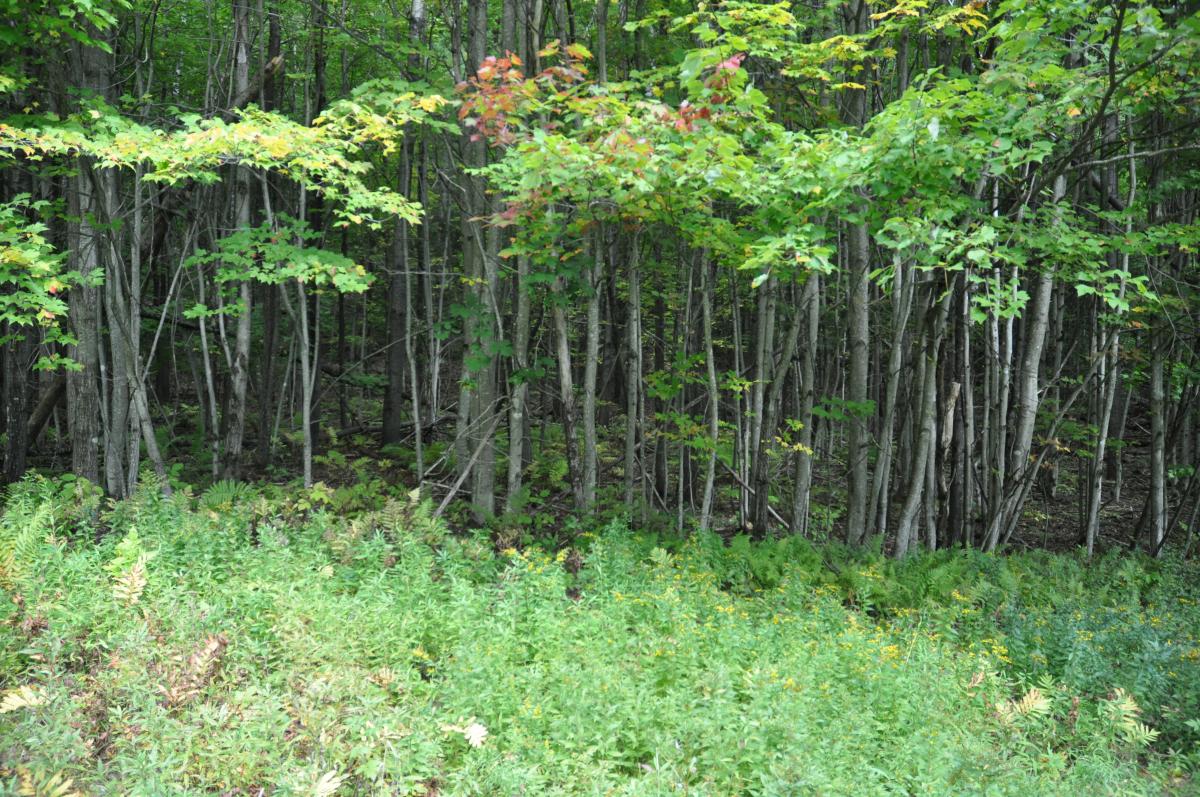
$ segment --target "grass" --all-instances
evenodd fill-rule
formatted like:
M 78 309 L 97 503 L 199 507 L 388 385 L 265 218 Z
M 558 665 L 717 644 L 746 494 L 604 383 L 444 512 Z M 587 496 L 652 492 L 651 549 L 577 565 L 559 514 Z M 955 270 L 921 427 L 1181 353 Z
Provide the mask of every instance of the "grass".
M 936 554 L 901 563 L 787 542 L 652 539 L 616 525 L 581 535 L 570 550 L 496 549 L 486 536 L 450 536 L 418 505 L 396 504 L 348 522 L 239 490 L 225 500 L 157 497 L 151 489 L 106 511 L 76 485 L 34 480 L 14 489 L 0 527 L 0 687 L 0 779 L 10 792 L 37 794 L 424 795 L 1143 795 L 1189 792 L 1196 757 L 1197 613 L 1186 592 L 1197 574 L 1188 563 L 1114 559 L 1089 568 L 1073 557 Z

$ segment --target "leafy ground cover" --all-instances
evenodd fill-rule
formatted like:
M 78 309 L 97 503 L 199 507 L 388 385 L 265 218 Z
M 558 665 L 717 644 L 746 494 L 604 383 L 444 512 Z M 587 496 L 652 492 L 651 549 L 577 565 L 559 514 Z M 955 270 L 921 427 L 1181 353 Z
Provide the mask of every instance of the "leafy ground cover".
M 448 535 L 421 504 L 398 502 L 349 520 L 241 489 L 229 495 L 162 498 L 150 488 L 109 508 L 72 483 L 31 480 L 12 490 L 0 527 L 0 759 L 4 788 L 21 794 L 436 795 L 1045 795 L 1190 793 L 1197 760 L 1200 678 L 1193 564 L 1125 558 L 1093 562 L 1046 554 L 999 557 L 949 551 L 898 562 L 787 540 L 649 537 L 612 523 L 559 550 L 500 548 L 488 536 Z

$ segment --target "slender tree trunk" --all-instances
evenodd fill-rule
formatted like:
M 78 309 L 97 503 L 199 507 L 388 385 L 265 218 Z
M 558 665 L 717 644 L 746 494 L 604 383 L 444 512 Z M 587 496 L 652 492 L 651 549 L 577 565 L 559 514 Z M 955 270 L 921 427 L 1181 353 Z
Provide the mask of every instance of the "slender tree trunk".
M 748 411 L 750 398 L 745 390 L 739 385 L 734 394 L 734 408 L 735 468 L 739 493 L 738 506 L 739 527 L 745 528 L 749 521 L 749 438 Z M 740 300 L 736 272 L 730 277 L 730 302 L 732 309 L 734 356 L 734 371 L 740 381 L 746 370 L 742 330 L 742 319 L 740 311 Z
M 1097 436 L 1093 458 L 1088 462 L 1089 491 L 1085 532 L 1085 541 L 1088 558 L 1094 554 L 1096 540 L 1100 530 L 1100 516 L 1109 432 L 1115 400 L 1120 381 L 1120 361 L 1119 354 L 1120 328 L 1116 325 L 1109 333 L 1109 340 L 1099 364 L 1099 412 L 1096 422 Z M 1110 265 L 1119 266 L 1120 274 L 1119 298 L 1123 299 L 1126 287 L 1124 274 L 1128 273 L 1129 255 L 1125 253 L 1119 257 L 1115 256 L 1110 259 Z M 1125 207 L 1132 207 L 1136 196 L 1137 182 L 1136 161 L 1130 158 L 1129 194 Z M 1115 194 L 1118 188 L 1115 167 L 1110 170 L 1107 181 L 1110 192 Z M 1109 138 L 1116 139 L 1116 120 L 1114 116 L 1109 122 Z M 1132 231 L 1131 223 L 1127 223 L 1125 232 L 1128 236 Z
M 665 368 L 666 350 L 665 323 L 666 307 L 661 292 L 654 299 L 654 315 L 655 325 L 653 334 L 654 344 L 653 370 L 661 373 Z M 664 508 L 669 485 L 669 475 L 667 469 L 667 444 L 664 435 L 658 435 L 654 449 L 654 491 L 662 503 Z M 645 418 L 655 418 L 665 403 L 660 399 L 655 398 L 652 405 L 647 409 Z
M 480 221 L 489 213 L 490 201 L 485 192 L 484 179 L 473 174 L 463 177 L 466 187 L 466 213 L 463 218 L 464 258 L 469 255 L 467 273 L 472 282 L 478 314 L 464 353 L 464 374 L 471 374 L 471 387 L 463 396 L 470 408 L 468 418 L 469 440 L 478 451 L 465 465 L 472 469 L 472 502 L 477 521 L 494 514 L 495 488 L 495 446 L 493 417 L 496 413 L 496 344 L 503 336 L 498 310 L 499 273 L 496 264 L 499 238 L 497 231 Z M 468 0 L 468 36 L 467 69 L 474 72 L 483 61 L 487 51 L 488 33 L 488 3 L 484 0 Z M 463 138 L 464 164 L 469 168 L 485 166 L 488 160 L 484 141 L 471 141 L 469 136 Z M 460 404 L 460 416 L 467 408 Z
M 132 492 L 137 482 L 140 452 L 139 441 L 144 445 L 163 492 L 170 496 L 171 491 L 164 461 L 159 450 L 150 413 L 146 387 L 149 375 L 143 369 L 141 359 L 141 306 L 142 170 L 139 166 L 134 173 L 132 234 L 129 247 L 131 253 L 127 268 L 113 239 L 109 238 L 109 266 L 105 289 L 113 379 L 110 397 L 109 428 L 106 432 L 106 469 L 110 493 L 115 496 L 125 496 Z M 108 226 L 116 226 L 116 198 L 115 183 L 110 183 L 98 196 L 104 197 L 100 208 Z
M 1050 264 L 1045 264 L 1038 278 L 1033 298 L 1026 310 L 1024 329 L 1024 349 L 1019 378 L 1015 429 L 1005 484 L 992 498 L 996 502 L 985 543 L 985 550 L 992 551 L 1011 534 L 1017 523 L 1027 494 L 1026 480 L 1030 478 L 1030 456 L 1037 413 L 1039 406 L 1039 371 L 1049 320 L 1049 310 L 1054 289 L 1054 272 Z M 1059 176 L 1054 185 L 1054 202 L 1060 201 L 1066 193 L 1066 179 Z
M 872 531 L 866 526 L 870 488 L 868 469 L 870 435 L 868 425 L 870 349 L 869 338 L 870 244 L 869 231 L 865 221 L 855 220 L 847 226 L 847 254 L 849 278 L 847 322 L 847 343 L 849 354 L 846 396 L 850 409 L 849 432 L 847 442 L 847 505 L 846 538 L 850 545 L 862 545 Z M 867 123 L 870 99 L 865 88 L 849 91 L 844 115 L 848 123 L 860 127 Z M 865 0 L 858 0 L 842 9 L 847 16 L 847 29 L 854 33 L 864 32 L 869 24 L 869 12 Z M 864 216 L 866 208 L 864 203 L 856 211 Z
M 127 301 L 131 281 L 117 252 L 116 231 L 104 234 L 107 258 L 103 300 L 104 313 L 108 329 L 107 341 L 109 376 L 102 388 L 102 407 L 108 405 L 107 415 L 102 414 L 105 446 L 104 461 L 106 491 L 114 498 L 125 498 L 129 493 L 130 442 L 130 382 L 133 377 L 126 347 L 132 345 L 126 336 L 140 329 L 140 317 L 135 330 L 126 330 L 131 309 Z M 106 222 L 111 222 L 116 208 L 118 188 L 115 174 L 106 169 L 88 171 L 95 190 L 97 216 Z
M 959 462 L 961 469 L 961 496 L 959 516 L 965 536 L 965 545 L 975 546 L 976 516 L 976 483 L 974 467 L 976 459 L 975 416 L 975 385 L 971 354 L 971 284 L 966 273 L 960 280 L 963 287 L 961 310 L 958 317 L 961 346 L 959 363 L 963 387 L 962 416 L 962 433 L 959 437 Z
M 296 300 L 294 305 L 287 295 L 286 288 L 282 293 L 285 307 L 296 325 L 296 335 L 299 341 L 297 349 L 299 359 L 301 392 L 300 400 L 303 448 L 302 455 L 302 471 L 304 487 L 308 488 L 313 486 L 313 403 L 316 381 L 314 365 L 318 342 L 310 324 L 308 300 L 303 283 L 296 279 L 294 283 Z
M 638 463 L 644 462 L 646 453 L 643 434 L 645 409 L 641 384 L 643 373 L 643 354 L 641 320 L 640 240 L 636 231 L 630 246 L 628 311 L 626 332 L 627 357 L 625 450 L 624 454 L 625 504 L 632 510 L 636 499 L 641 511 L 645 511 L 645 496 L 644 492 L 645 468 Z M 641 456 L 637 455 L 639 445 L 643 446 Z
M 225 438 L 221 461 L 222 478 L 239 478 L 241 471 L 241 457 L 245 431 L 250 349 L 252 340 L 252 310 L 253 294 L 250 282 L 242 281 L 238 287 L 241 308 L 238 314 L 234 345 L 230 367 L 230 393 L 225 422 Z M 250 6 L 247 0 L 233 0 L 233 95 L 237 97 L 248 91 L 250 54 Z M 233 226 L 238 230 L 249 228 L 251 221 L 251 174 L 246 167 L 235 167 Z
M 682 281 L 685 286 L 685 292 L 682 298 L 684 303 L 682 317 L 677 311 L 674 321 L 674 329 L 671 340 L 678 345 L 677 362 L 687 362 L 690 355 L 689 343 L 694 322 L 693 307 L 695 280 L 695 262 L 694 258 L 680 257 L 680 264 L 686 276 Z M 685 499 L 687 488 L 690 484 L 690 447 L 680 439 L 678 449 L 678 457 L 675 512 L 676 518 L 675 528 L 678 535 L 683 533 L 685 518 Z M 681 419 L 686 417 L 688 393 L 686 380 L 675 396 L 675 416 Z
M 412 396 L 418 395 L 419 387 L 415 379 L 416 366 L 413 361 L 414 347 L 411 340 L 412 320 L 412 273 L 409 246 L 410 224 L 399 217 L 394 223 L 389 274 L 387 308 L 387 352 L 385 357 L 387 380 L 383 408 L 382 444 L 387 445 L 397 444 L 402 441 L 404 425 L 405 381 L 411 382 Z M 407 63 L 408 78 L 415 81 L 420 77 L 421 64 L 417 48 L 422 45 L 426 21 L 424 0 L 414 0 L 409 17 L 409 44 L 413 51 Z M 413 140 L 406 137 L 401 145 L 398 181 L 400 194 L 411 197 Z M 413 407 L 416 436 L 420 438 L 419 408 Z M 418 470 L 424 470 L 419 463 Z
M 863 545 L 870 530 L 866 527 L 867 504 L 870 499 L 868 477 L 869 432 L 867 426 L 867 413 L 869 364 L 869 241 L 866 223 L 853 223 L 849 229 L 849 279 L 848 338 L 849 356 L 847 395 L 850 415 L 847 456 L 847 515 L 846 538 L 851 545 Z
M 794 300 L 794 309 L 784 342 L 784 347 L 778 363 L 772 366 L 770 386 L 766 400 L 762 424 L 760 428 L 752 476 L 753 489 L 755 493 L 753 521 L 755 528 L 769 528 L 775 515 L 769 501 L 771 492 L 770 466 L 782 404 L 783 392 L 787 374 L 791 368 L 804 319 L 801 302 Z
M 410 259 L 406 258 L 405 283 L 404 289 L 405 307 L 404 343 L 409 370 L 410 394 L 410 408 L 413 422 L 414 452 L 415 459 L 414 466 L 418 488 L 422 485 L 425 477 L 423 416 L 421 410 L 421 385 L 416 354 L 416 337 L 414 327 L 415 312 L 413 298 L 414 285 Z
M 890 502 L 890 482 L 893 451 L 893 436 L 905 347 L 905 332 L 912 303 L 914 278 L 906 275 L 903 261 L 897 252 L 893 261 L 894 272 L 892 290 L 893 314 L 883 420 L 879 436 L 880 449 L 872 481 L 871 497 L 868 506 L 867 527 L 879 534 L 886 535 Z
M 600 351 L 600 303 L 605 264 L 605 245 L 603 228 L 599 228 L 595 236 L 592 268 L 589 277 L 589 291 L 587 307 L 586 356 L 584 371 L 583 400 L 583 503 L 585 510 L 594 506 L 598 471 L 598 444 L 596 424 L 597 377 Z
M 208 338 L 208 327 L 207 318 L 202 315 L 198 320 L 200 351 L 203 368 L 203 392 L 197 384 L 197 390 L 201 406 L 207 409 L 206 434 L 210 451 L 211 476 L 214 480 L 218 478 L 220 471 L 220 436 L 218 414 L 218 405 L 211 351 Z M 197 295 L 201 306 L 205 306 L 206 297 L 205 292 L 206 275 L 202 272 L 204 267 L 197 265 Z
M 608 60 L 607 56 L 608 44 L 607 30 L 609 7 L 609 0 L 597 0 L 595 8 L 596 34 L 596 64 L 598 81 L 603 84 L 608 82 Z
M 803 311 L 807 323 L 805 344 L 801 351 L 799 370 L 800 384 L 800 444 L 803 449 L 796 454 L 793 502 L 790 532 L 807 536 L 810 510 L 814 447 L 813 410 L 815 399 L 815 374 L 820 316 L 818 308 L 821 287 L 819 274 L 813 271 L 807 278 L 803 298 Z
M 33 388 L 30 378 L 36 354 L 35 340 L 38 334 L 36 327 L 19 325 L 13 322 L 5 322 L 3 326 L 6 342 L 0 349 L 3 359 L 3 403 L 2 429 L 5 439 L 3 483 L 13 483 L 25 475 L 29 442 L 37 433 L 30 434 L 29 399 Z M 20 193 L 33 195 L 32 177 L 14 172 L 8 174 L 0 173 L 0 202 Z
M 559 374 L 560 398 L 562 406 L 562 425 L 568 470 L 568 475 L 576 508 L 581 511 L 585 508 L 585 498 L 576 437 L 577 416 L 575 393 L 572 371 L 569 334 L 564 303 L 561 281 L 554 284 L 553 314 L 556 336 L 558 368 Z
M 270 463 L 273 447 L 271 431 L 271 418 L 277 392 L 275 381 L 278 344 L 279 288 L 275 285 L 264 285 L 261 290 L 262 308 L 261 314 L 263 334 L 258 397 L 258 438 L 256 442 L 255 459 L 258 468 L 264 468 Z
M 6 484 L 16 482 L 25 474 L 27 454 L 30 439 L 29 430 L 29 410 L 30 376 L 35 356 L 33 338 L 36 333 L 34 328 L 20 327 L 11 323 L 4 324 L 9 342 L 3 346 L 4 364 L 4 429 L 6 438 L 3 479 Z
M 1123 488 L 1124 478 L 1123 458 L 1125 432 L 1129 409 L 1133 394 L 1132 390 L 1117 385 L 1121 395 L 1118 405 L 1118 410 L 1113 417 L 1109 434 L 1110 440 L 1117 440 L 1122 445 L 1110 445 L 1107 454 L 1108 479 L 1112 482 L 1112 499 L 1114 503 L 1120 502 Z
M 713 499 L 717 450 L 719 442 L 719 394 L 713 344 L 713 321 L 712 298 L 714 283 L 714 274 L 707 253 L 703 252 L 700 256 L 703 345 L 705 353 L 707 398 L 708 440 L 709 449 L 706 464 L 699 524 L 701 532 L 707 531 L 710 526 Z
M 385 358 L 387 381 L 384 399 L 382 441 L 384 445 L 398 444 L 403 439 L 404 425 L 405 383 L 408 378 L 409 363 L 408 359 L 409 347 L 406 334 L 408 319 L 407 309 L 412 302 L 407 293 L 410 276 L 408 241 L 409 223 L 402 219 L 396 219 L 394 226 L 391 248 L 387 303 L 387 349 Z M 410 171 L 410 143 L 406 141 L 401 145 L 399 187 L 402 195 L 409 195 Z
M 527 404 L 529 395 L 529 357 L 531 302 L 529 279 L 530 263 L 527 255 L 518 255 L 515 294 L 516 311 L 513 327 L 513 373 L 510 377 L 509 420 L 508 428 L 509 436 L 506 505 L 507 511 L 514 512 L 522 490 L 526 436 L 525 432 Z
M 1150 481 L 1148 538 L 1147 542 L 1149 550 L 1156 554 L 1161 552 L 1167 531 L 1166 525 L 1167 511 L 1166 484 L 1166 394 L 1164 380 L 1165 344 L 1161 331 L 1155 330 L 1151 338 L 1151 356 L 1149 410 L 1151 426 Z
M 101 484 L 100 453 L 102 443 L 101 418 L 101 289 L 89 278 L 102 272 L 100 256 L 103 232 L 95 227 L 98 209 L 95 187 L 89 177 L 90 162 L 84 158 L 79 165 L 79 173 L 69 179 L 67 245 L 70 268 L 86 278 L 70 290 L 68 316 L 77 342 L 68 347 L 68 356 L 80 366 L 79 370 L 69 372 L 67 377 L 68 415 L 72 447 L 72 472 L 96 484 Z M 108 59 L 95 47 L 76 45 L 73 54 L 75 84 L 102 96 L 109 91 Z M 88 33 L 98 39 L 98 32 L 92 27 Z
M 442 341 L 435 321 L 441 317 L 441 300 L 444 295 L 448 258 L 443 257 L 441 263 L 442 282 L 436 294 L 438 298 L 435 310 L 435 298 L 431 232 L 431 223 L 427 222 L 420 227 L 421 253 L 422 294 L 427 331 L 425 344 L 426 352 L 426 400 L 427 414 L 430 423 L 436 422 L 441 415 L 440 396 L 440 374 L 442 354 Z M 418 177 L 418 197 L 423 208 L 429 208 L 429 143 L 423 139 L 421 147 L 421 159 Z M 446 203 L 445 236 L 448 240 L 450 227 L 449 221 L 450 203 Z
M 896 558 L 904 558 L 915 539 L 915 521 L 923 499 L 932 500 L 934 496 L 928 494 L 927 487 L 928 460 L 933 454 L 937 407 L 937 360 L 945 320 L 950 304 L 949 292 L 933 309 L 937 316 L 922 334 L 923 357 L 920 368 L 920 381 L 921 385 L 918 420 L 919 433 L 916 450 L 910 470 L 909 489 L 897 522 L 895 553 Z

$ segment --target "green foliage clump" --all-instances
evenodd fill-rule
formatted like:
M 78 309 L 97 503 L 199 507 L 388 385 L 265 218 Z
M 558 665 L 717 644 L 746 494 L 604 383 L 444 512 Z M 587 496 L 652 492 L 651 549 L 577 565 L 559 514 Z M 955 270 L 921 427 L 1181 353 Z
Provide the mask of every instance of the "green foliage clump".
M 450 536 L 415 497 L 390 500 L 377 510 L 344 521 L 317 507 L 304 511 L 220 484 L 197 501 L 182 490 L 168 499 L 149 489 L 101 514 L 102 541 L 57 528 L 56 483 L 32 480 L 13 489 L 0 529 L 5 597 L 0 613 L 0 772 L 7 788 L 53 781 L 94 795 L 155 793 L 652 795 L 1157 794 L 1182 783 L 1188 756 L 1166 754 L 1167 706 L 1139 685 L 1092 669 L 1086 684 L 1071 667 L 1031 668 L 1016 606 L 1040 607 L 1047 617 L 1069 610 L 1036 581 L 1060 560 L 944 554 L 900 564 L 813 548 L 799 539 L 764 542 L 704 535 L 673 542 L 632 533 L 620 524 L 581 533 L 562 551 L 494 546 L 486 536 Z M 1120 598 L 1147 609 L 1182 587 L 1183 564 L 1117 569 L 1095 606 Z M 1072 562 L 1057 577 L 1083 603 L 1092 587 L 1089 572 Z

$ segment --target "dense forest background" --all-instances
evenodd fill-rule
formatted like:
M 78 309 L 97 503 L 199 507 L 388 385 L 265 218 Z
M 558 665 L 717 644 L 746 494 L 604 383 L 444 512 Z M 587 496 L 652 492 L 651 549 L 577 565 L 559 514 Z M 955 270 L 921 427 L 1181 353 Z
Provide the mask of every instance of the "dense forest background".
M 774 3 L 655 0 L 274 0 L 5 1 L 0 26 L 0 279 L 4 479 L 15 482 L 30 468 L 72 473 L 120 499 L 147 477 L 162 487 L 251 479 L 302 483 L 307 500 L 345 512 L 416 488 L 461 521 L 560 534 L 575 517 L 622 513 L 645 527 L 736 529 L 880 543 L 893 552 L 961 545 L 993 550 L 1019 538 L 1031 544 L 1138 545 L 1157 555 L 1171 539 L 1190 546 L 1200 511 L 1197 335 L 1200 22 L 1194 4 L 1049 0 Z

